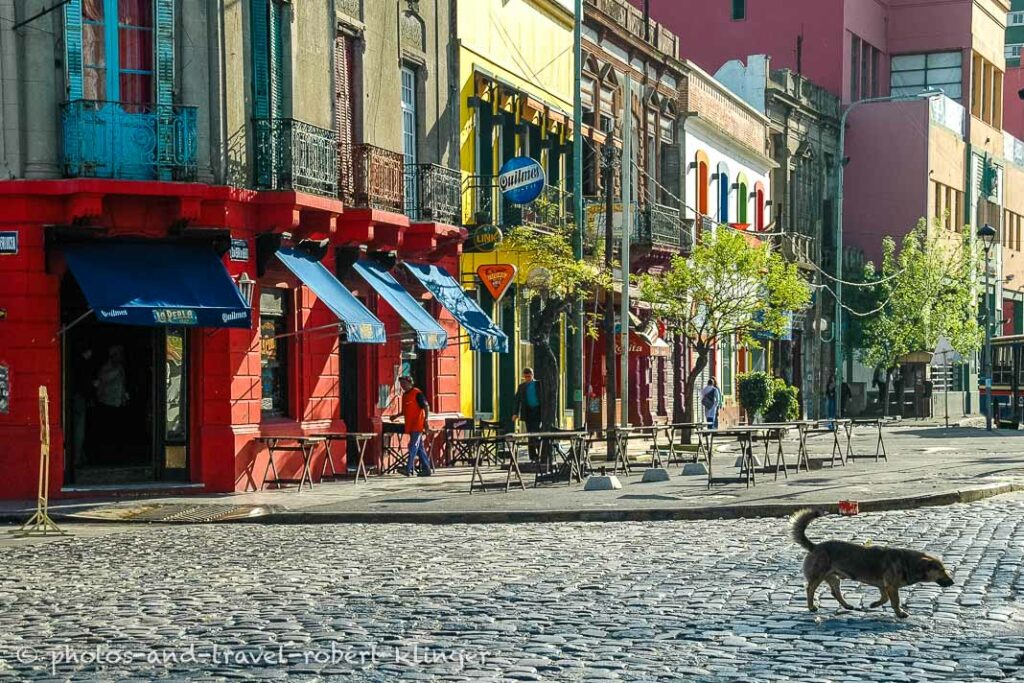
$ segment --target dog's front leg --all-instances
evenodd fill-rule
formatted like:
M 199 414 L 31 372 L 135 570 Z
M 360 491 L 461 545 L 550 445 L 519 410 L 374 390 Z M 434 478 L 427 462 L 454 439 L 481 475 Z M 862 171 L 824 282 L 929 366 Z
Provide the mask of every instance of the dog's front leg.
M 902 609 L 900 603 L 899 588 L 895 587 L 886 588 L 894 611 L 899 618 L 905 618 L 909 616 L 909 613 Z

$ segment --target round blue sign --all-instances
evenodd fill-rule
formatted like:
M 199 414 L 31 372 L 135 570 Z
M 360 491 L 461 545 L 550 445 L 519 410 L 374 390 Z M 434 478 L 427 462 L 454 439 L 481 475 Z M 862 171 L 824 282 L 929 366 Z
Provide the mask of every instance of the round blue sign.
M 545 182 L 545 174 L 542 165 L 537 161 L 528 157 L 515 157 L 506 162 L 500 169 L 498 179 L 500 191 L 505 199 L 514 204 L 525 204 L 536 200 L 542 192 Z

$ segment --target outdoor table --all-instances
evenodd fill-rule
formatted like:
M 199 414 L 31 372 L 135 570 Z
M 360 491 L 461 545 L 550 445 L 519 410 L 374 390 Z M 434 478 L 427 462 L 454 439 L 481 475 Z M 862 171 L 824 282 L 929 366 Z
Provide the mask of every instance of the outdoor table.
M 849 449 L 852 430 L 851 421 L 847 419 L 827 419 L 825 420 L 808 420 L 795 422 L 799 430 L 800 445 L 797 472 L 802 464 L 806 470 L 810 470 L 809 461 L 808 436 L 812 434 L 829 434 L 833 435 L 833 442 L 830 461 L 830 466 L 834 468 L 837 454 L 841 465 L 846 466 L 846 455 L 843 451 L 839 436 L 841 427 L 846 436 L 848 451 Z
M 514 474 L 516 483 L 524 490 L 526 489 L 518 461 L 517 449 L 509 436 L 490 435 L 486 436 L 464 437 L 467 446 L 473 453 L 473 470 L 471 478 L 470 495 L 478 488 L 486 491 L 487 485 L 483 477 L 482 466 L 485 454 L 489 449 L 493 449 L 495 460 L 499 459 L 499 453 L 504 449 L 509 461 L 506 469 L 505 492 L 509 492 Z
M 562 460 L 567 472 L 568 485 L 572 485 L 574 479 L 579 482 L 583 481 L 584 441 L 589 435 L 584 431 L 553 431 L 551 432 L 534 432 L 509 434 L 504 437 L 513 445 L 513 458 L 517 457 L 516 449 L 523 443 L 528 443 L 532 439 L 538 439 L 541 443 L 541 449 L 542 461 L 546 456 L 548 472 L 542 473 L 539 466 L 535 474 L 534 487 L 538 486 L 542 478 L 549 478 L 553 481 L 557 479 L 558 472 L 554 465 L 553 450 Z M 567 441 L 569 445 L 568 453 L 554 446 L 558 443 Z
M 380 475 L 384 475 L 396 472 L 401 468 L 407 466 L 408 458 L 408 449 L 403 447 L 401 438 L 405 435 L 403 423 L 388 423 L 383 423 Z M 434 465 L 432 457 L 433 444 L 438 431 L 428 428 L 423 433 L 423 446 L 427 453 L 432 465 Z M 388 461 L 385 467 L 384 460 Z
M 342 441 L 347 442 L 350 438 L 355 441 L 358 454 L 358 461 L 355 479 L 355 483 L 359 482 L 360 475 L 364 481 L 368 481 L 367 468 L 365 460 L 366 447 L 370 441 L 378 436 L 376 433 L 342 432 L 335 433 L 320 433 L 316 435 L 325 438 L 326 457 L 321 472 L 321 480 L 325 479 L 328 465 L 330 465 L 332 478 L 340 476 L 336 470 L 330 445 L 335 441 Z
M 731 427 L 723 429 L 699 429 L 698 433 L 703 434 L 707 441 L 708 489 L 715 483 L 745 483 L 748 488 L 752 485 L 756 485 L 753 455 L 753 435 L 757 428 L 743 427 Z M 733 477 L 715 476 L 713 468 L 713 445 L 716 437 L 734 438 L 741 443 L 741 476 Z
M 878 462 L 880 458 L 887 462 L 887 456 L 883 436 L 883 427 L 889 425 L 899 422 L 898 418 L 866 418 L 851 420 L 851 436 L 853 429 L 857 426 L 874 426 L 877 431 L 876 450 L 873 456 L 867 453 L 861 454 L 854 453 L 852 447 L 852 439 L 848 444 L 847 459 L 852 460 L 870 458 L 874 458 L 875 462 Z
M 682 434 L 685 430 L 696 431 L 706 427 L 706 422 L 701 423 L 691 422 L 689 423 L 672 423 L 660 426 L 667 434 L 668 444 L 668 453 L 667 464 L 670 465 L 680 462 L 684 462 L 689 458 L 675 457 L 680 453 L 685 452 L 676 448 L 676 443 L 677 437 L 679 442 L 678 446 L 682 446 Z M 702 456 L 706 459 L 706 454 L 704 448 L 704 442 L 698 433 L 698 446 L 697 450 L 694 454 L 693 462 L 699 462 Z
M 799 427 L 794 423 L 765 423 L 761 424 L 749 425 L 742 428 L 751 430 L 752 435 L 751 440 L 764 440 L 764 463 L 760 471 L 764 474 L 772 473 L 772 461 L 771 444 L 773 440 L 778 444 L 775 453 L 774 475 L 776 481 L 780 470 L 788 480 L 788 466 L 785 459 L 785 450 L 783 444 L 783 438 L 788 431 Z M 796 469 L 800 467 L 798 461 Z
M 311 460 L 316 445 L 327 442 L 323 436 L 315 435 L 290 435 L 288 436 L 264 436 L 256 437 L 257 441 L 264 442 L 268 448 L 268 462 L 264 472 L 261 490 L 266 488 L 269 483 L 274 483 L 280 488 L 281 484 L 297 483 L 299 492 L 301 492 L 304 483 L 308 483 L 310 491 L 313 487 L 311 472 Z M 302 454 L 303 462 L 302 471 L 299 480 L 282 479 L 274 461 L 275 453 L 297 452 Z M 268 479 L 268 474 L 272 471 L 274 475 L 274 479 Z M 292 441 L 296 445 L 281 445 Z

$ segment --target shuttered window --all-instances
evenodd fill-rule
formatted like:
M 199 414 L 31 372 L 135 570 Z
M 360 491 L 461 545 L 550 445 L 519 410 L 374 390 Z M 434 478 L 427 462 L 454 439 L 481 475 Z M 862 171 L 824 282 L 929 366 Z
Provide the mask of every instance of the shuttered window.
M 278 118 L 284 116 L 285 92 L 283 80 L 283 54 L 284 50 L 283 31 L 284 23 L 283 18 L 284 8 L 278 0 L 251 0 L 251 28 L 253 115 L 257 118 Z
M 354 172 L 352 152 L 352 146 L 354 142 L 354 96 L 353 92 L 354 74 L 353 67 L 354 63 L 353 38 L 342 32 L 338 32 L 335 39 L 334 51 L 335 123 L 339 141 L 338 151 L 339 155 L 339 185 L 343 200 L 352 201 L 354 189 Z

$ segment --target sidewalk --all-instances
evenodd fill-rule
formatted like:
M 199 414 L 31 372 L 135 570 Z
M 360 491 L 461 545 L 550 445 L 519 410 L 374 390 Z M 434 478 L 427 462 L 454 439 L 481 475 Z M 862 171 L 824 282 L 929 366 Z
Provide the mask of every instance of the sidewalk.
M 709 491 L 705 476 L 680 476 L 681 465 L 670 466 L 671 481 L 641 484 L 642 465 L 628 478 L 621 475 L 622 490 L 587 493 L 580 484 L 546 484 L 533 489 L 533 475 L 524 474 L 528 490 L 469 492 L 470 469 L 441 469 L 431 478 L 371 477 L 370 482 L 355 484 L 352 480 L 324 483 L 300 493 L 292 489 L 243 494 L 62 501 L 51 502 L 51 514 L 58 520 L 89 522 L 166 522 L 247 521 L 265 523 L 492 523 L 558 521 L 609 521 L 766 516 L 781 516 L 808 505 L 834 506 L 840 499 L 858 500 L 862 512 L 963 502 L 1024 489 L 1024 432 L 987 432 L 974 428 L 898 427 L 885 432 L 889 462 L 865 459 L 840 466 L 778 476 L 757 474 L 757 485 L 748 489 L 742 484 L 717 485 Z M 13 523 L 28 519 L 35 502 L 0 504 L 0 522 Z M 715 470 L 733 468 L 735 443 L 716 447 Z M 874 453 L 874 435 L 865 430 L 854 439 L 855 451 Z M 827 454 L 832 443 L 828 435 L 811 439 L 811 456 Z M 787 444 L 787 462 L 795 463 L 795 441 Z M 495 471 L 485 476 L 489 482 L 504 482 L 504 474 Z

